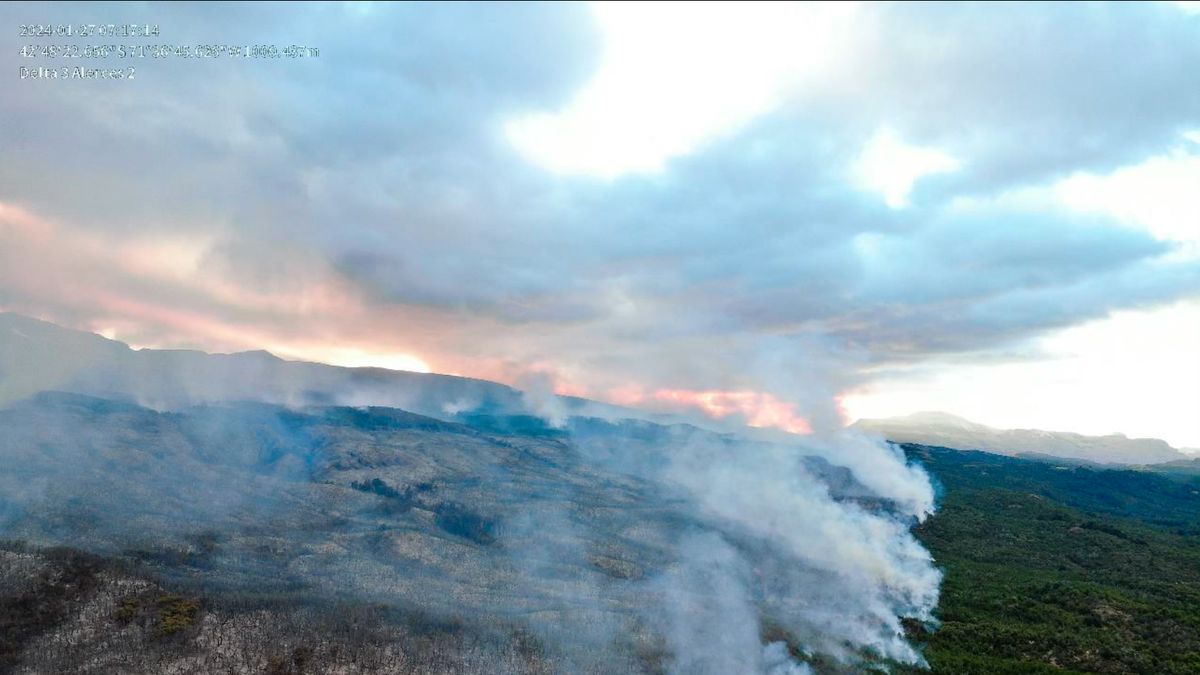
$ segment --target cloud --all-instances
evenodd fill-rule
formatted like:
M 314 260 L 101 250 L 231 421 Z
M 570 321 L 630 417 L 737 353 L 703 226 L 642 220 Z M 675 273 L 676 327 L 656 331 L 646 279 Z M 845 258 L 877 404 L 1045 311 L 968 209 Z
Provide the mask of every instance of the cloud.
M 726 133 L 777 106 L 784 90 L 797 80 L 805 80 L 828 66 L 838 54 L 842 30 L 848 28 L 858 3 L 696 3 L 689 5 L 660 2 L 628 6 L 621 3 L 593 3 L 592 10 L 605 36 L 604 64 L 567 107 L 553 114 L 540 113 L 512 120 L 506 127 L 507 137 L 531 159 L 554 170 L 611 177 L 632 171 L 659 172 L 667 160 L 687 154 L 715 134 Z
M 328 358 L 332 346 L 428 364 L 431 369 L 513 381 L 538 369 L 588 395 L 634 386 L 646 391 L 753 392 L 763 401 L 782 401 L 818 428 L 839 417 L 833 397 L 871 377 L 865 367 L 1013 347 L 1033 337 L 1122 309 L 1149 307 L 1200 294 L 1196 261 L 1129 223 L 1124 211 L 1058 202 L 1015 204 L 998 196 L 1051 186 L 1074 175 L 1102 175 L 1176 147 L 1183 131 L 1200 128 L 1200 95 L 1191 81 L 1200 64 L 1198 25 L 1170 5 L 1027 5 L 1003 12 L 980 6 L 861 5 L 839 26 L 835 57 L 800 75 L 787 67 L 760 83 L 764 105 L 664 153 L 653 173 L 613 173 L 606 179 L 551 171 L 531 161 L 505 132 L 514 120 L 569 111 L 605 68 L 604 28 L 587 8 L 570 5 L 512 10 L 426 5 L 379 6 L 321 5 L 287 13 L 259 5 L 214 14 L 162 5 L 130 19 L 157 21 L 173 40 L 281 41 L 317 45 L 322 56 L 302 61 L 146 62 L 144 79 L 99 91 L 96 83 L 24 83 L 0 104 L 7 161 L 0 169 L 0 203 L 58 229 L 39 244 L 10 224 L 2 231 L 9 265 L 0 275 L 0 305 L 84 327 L 104 328 L 135 344 L 232 349 L 267 347 L 296 358 Z M 37 11 L 74 20 L 98 19 L 107 7 L 53 5 Z M 664 54 L 698 36 L 720 36 L 718 24 L 660 36 Z M 650 137 L 687 113 L 645 119 Z M 861 183 L 864 152 L 883 182 Z M 712 98 L 700 74 L 687 91 Z
M 901 208 L 908 205 L 908 196 L 916 182 L 927 175 L 957 170 L 960 166 L 958 160 L 933 148 L 924 148 L 910 145 L 900 140 L 889 129 L 883 128 L 875 134 L 864 149 L 858 163 L 859 178 L 865 187 L 876 190 L 883 194 L 888 205 L 893 208 Z
M 1194 187 L 1200 183 L 1200 137 L 1193 132 L 1186 147 L 1174 148 L 1169 152 L 1107 174 L 1081 173 L 1074 174 L 1054 185 L 1052 190 L 1062 202 L 1079 211 L 1109 215 L 1131 225 L 1145 227 L 1158 238 L 1190 244 L 1190 255 L 1200 254 L 1200 224 L 1193 214 L 1200 210 L 1200 199 Z
M 1117 4 L 1044 6 L 1031 4 L 1003 13 L 978 5 L 889 5 L 868 16 L 858 32 L 860 42 L 842 72 L 848 75 L 839 109 L 862 118 L 883 117 L 906 141 L 933 146 L 965 161 L 963 170 L 945 183 L 945 189 L 985 192 L 1012 185 L 1037 183 L 1081 168 L 1110 169 L 1137 160 L 1171 142 L 1200 116 L 1200 92 L 1188 84 L 1200 60 L 1200 46 L 1195 39 L 1197 24 L 1166 3 L 1138 6 Z

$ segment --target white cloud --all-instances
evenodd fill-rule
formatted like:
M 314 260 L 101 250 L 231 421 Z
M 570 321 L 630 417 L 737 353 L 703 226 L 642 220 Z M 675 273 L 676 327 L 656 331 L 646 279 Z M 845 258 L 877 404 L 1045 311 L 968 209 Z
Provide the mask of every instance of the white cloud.
M 888 206 L 894 209 L 902 208 L 908 205 L 908 197 L 913 187 L 922 177 L 933 174 L 954 171 L 961 167 L 961 161 L 935 148 L 921 147 L 904 142 L 890 129 L 884 128 L 877 131 L 865 147 L 855 167 L 858 181 L 864 187 L 882 194 Z
M 848 396 L 842 401 L 852 419 L 897 416 L 920 410 L 943 410 L 998 428 L 1034 428 L 1071 431 L 1096 435 L 1120 432 L 1133 437 L 1159 437 L 1178 447 L 1200 447 L 1200 376 L 1200 298 L 1153 310 L 1116 312 L 1110 317 L 1055 332 L 1037 341 L 1031 349 L 1043 358 L 989 364 L 933 363 L 876 384 L 868 391 Z
M 961 215 L 999 207 L 1017 208 L 1032 212 L 1064 208 L 1081 214 L 1107 216 L 1133 228 L 1146 231 L 1158 239 L 1178 244 L 1174 259 L 1200 258 L 1200 130 L 1182 133 L 1184 141 L 1167 152 L 1106 173 L 1080 171 L 1053 183 L 1007 191 L 987 197 L 961 197 L 952 202 L 951 209 Z
M 1171 152 L 1107 174 L 1078 173 L 1056 184 L 1052 191 L 1062 203 L 1075 210 L 1109 215 L 1127 223 L 1145 228 L 1158 238 L 1187 244 L 1191 254 L 1200 253 L 1200 154 L 1194 146 L 1178 148 Z
M 282 356 L 304 360 L 316 361 L 344 367 L 373 367 L 394 370 L 427 373 L 432 372 L 429 364 L 414 355 L 397 352 L 371 351 L 348 347 L 346 348 L 318 348 L 310 351 L 291 349 L 276 349 Z
M 598 73 L 569 106 L 556 114 L 536 114 L 511 121 L 507 128 L 509 139 L 532 160 L 555 171 L 606 176 L 659 170 L 665 160 L 685 154 L 709 137 L 731 129 L 775 107 L 786 87 L 821 69 L 835 52 L 837 29 L 854 10 L 854 4 L 814 5 L 795 3 L 596 3 L 593 11 L 605 37 L 605 58 Z

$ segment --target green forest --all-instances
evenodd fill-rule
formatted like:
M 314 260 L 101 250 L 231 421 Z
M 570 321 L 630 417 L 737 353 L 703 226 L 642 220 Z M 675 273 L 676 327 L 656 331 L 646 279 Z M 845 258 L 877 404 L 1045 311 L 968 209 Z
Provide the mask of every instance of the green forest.
M 924 652 L 934 673 L 956 674 L 1049 673 L 1200 673 L 1200 475 L 1177 471 L 1117 470 L 1052 461 L 1035 461 L 907 444 L 905 452 L 928 469 L 940 491 L 939 512 L 915 530 L 945 574 L 938 614 L 941 624 L 933 633 L 911 625 L 912 639 L 925 644 Z

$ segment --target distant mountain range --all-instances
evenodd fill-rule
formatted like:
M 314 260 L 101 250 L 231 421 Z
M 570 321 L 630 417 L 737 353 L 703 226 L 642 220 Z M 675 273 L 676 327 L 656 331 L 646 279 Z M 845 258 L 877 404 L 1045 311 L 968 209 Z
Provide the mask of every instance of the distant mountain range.
M 1124 435 L 1089 436 L 1068 432 L 1057 432 L 1027 429 L 997 429 L 942 412 L 921 412 L 906 416 L 882 419 L 861 419 L 851 427 L 880 435 L 896 443 L 916 443 L 967 450 L 979 450 L 1009 456 L 1036 457 L 1040 456 L 1100 463 L 1136 465 L 1168 463 L 1186 465 L 1200 462 L 1159 439 L 1129 438 Z

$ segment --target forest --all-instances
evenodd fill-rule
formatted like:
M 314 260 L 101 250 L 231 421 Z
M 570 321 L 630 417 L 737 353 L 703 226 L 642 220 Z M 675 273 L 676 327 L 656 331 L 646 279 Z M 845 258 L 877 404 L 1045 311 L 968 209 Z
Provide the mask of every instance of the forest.
M 939 513 L 915 530 L 944 572 L 938 629 L 930 634 L 914 626 L 913 637 L 926 645 L 924 652 L 934 673 L 957 674 L 1038 673 L 1114 673 L 1179 674 L 1200 672 L 1200 474 L 1096 467 L 1056 461 L 1035 461 L 916 445 L 905 445 L 908 457 L 925 465 L 942 489 Z

